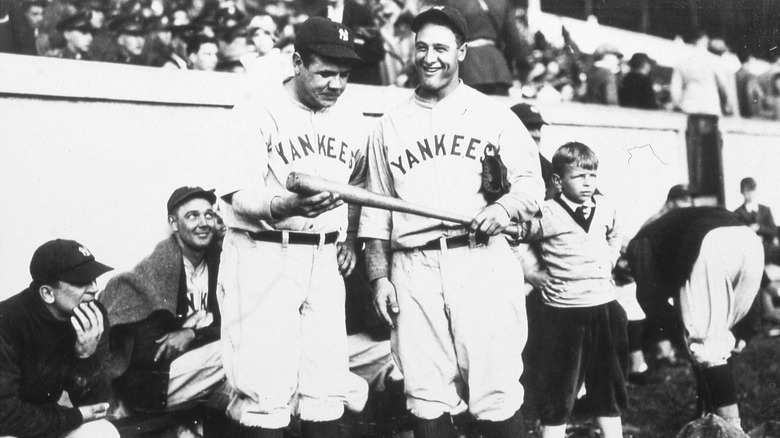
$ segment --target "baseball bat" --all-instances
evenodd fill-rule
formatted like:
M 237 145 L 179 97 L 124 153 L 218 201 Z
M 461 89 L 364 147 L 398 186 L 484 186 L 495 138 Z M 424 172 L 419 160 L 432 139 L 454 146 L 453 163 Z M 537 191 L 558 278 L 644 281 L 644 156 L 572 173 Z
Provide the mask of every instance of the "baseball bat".
M 378 194 L 359 187 L 335 182 L 311 175 L 299 172 L 291 172 L 287 179 L 286 186 L 289 191 L 307 196 L 322 192 L 328 192 L 338 194 L 345 202 L 358 205 L 412 214 L 451 222 L 466 226 L 472 222 L 473 218 L 467 216 L 415 204 L 400 199 Z M 519 230 L 516 224 L 511 224 L 502 232 L 512 236 L 519 236 Z

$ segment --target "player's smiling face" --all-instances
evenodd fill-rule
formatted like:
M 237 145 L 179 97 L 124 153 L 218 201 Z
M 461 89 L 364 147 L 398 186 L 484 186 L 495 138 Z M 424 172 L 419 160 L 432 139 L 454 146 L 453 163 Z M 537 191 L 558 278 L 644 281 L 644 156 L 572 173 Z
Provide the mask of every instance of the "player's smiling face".
M 216 220 L 212 205 L 209 201 L 201 198 L 194 198 L 184 203 L 178 207 L 174 213 L 169 216 L 169 223 L 172 231 L 176 233 L 181 244 L 192 250 L 197 251 L 205 250 L 211 244 L 216 226 Z
M 313 110 L 318 110 L 333 106 L 346 88 L 348 78 L 351 71 L 351 65 L 347 63 L 340 63 L 314 55 L 306 67 L 297 52 L 293 57 L 295 75 L 295 85 L 296 95 L 301 102 Z
M 458 78 L 459 62 L 464 59 L 466 52 L 466 44 L 458 44 L 459 40 L 451 29 L 445 26 L 434 23 L 429 23 L 422 26 L 416 35 L 415 48 L 415 64 L 420 80 L 420 94 L 424 97 L 443 99 L 457 87 L 459 82 Z

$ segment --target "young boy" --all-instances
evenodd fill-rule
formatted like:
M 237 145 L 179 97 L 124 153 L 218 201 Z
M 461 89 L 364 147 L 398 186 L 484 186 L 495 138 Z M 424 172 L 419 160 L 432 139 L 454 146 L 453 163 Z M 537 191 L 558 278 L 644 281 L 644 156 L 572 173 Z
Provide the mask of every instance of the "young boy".
M 766 262 L 774 262 L 772 255 L 776 253 L 772 247 L 776 245 L 776 241 L 778 234 L 778 230 L 776 225 L 770 208 L 757 202 L 756 195 L 757 185 L 755 180 L 751 177 L 746 177 L 740 181 L 740 191 L 744 199 L 744 204 L 737 208 L 734 212 L 741 221 L 752 229 L 762 240 L 765 252 Z
M 596 193 L 598 160 L 593 151 L 582 143 L 573 142 L 564 145 L 557 150 L 552 159 L 553 182 L 561 193 L 544 204 L 542 217 L 522 224 L 521 241 L 538 244 L 542 257 L 542 272 L 528 273 L 527 278 L 541 293 L 536 320 L 542 322 L 536 327 L 529 327 L 528 355 L 532 363 L 529 369 L 528 382 L 536 382 L 530 399 L 540 418 L 544 438 L 563 437 L 576 398 L 583 384 L 586 390 L 585 405 L 596 417 L 604 438 L 622 437 L 621 413 L 627 406 L 625 379 L 628 359 L 626 327 L 626 313 L 616 301 L 612 271 L 619 255 L 620 243 L 618 238 L 614 207 L 601 195 Z

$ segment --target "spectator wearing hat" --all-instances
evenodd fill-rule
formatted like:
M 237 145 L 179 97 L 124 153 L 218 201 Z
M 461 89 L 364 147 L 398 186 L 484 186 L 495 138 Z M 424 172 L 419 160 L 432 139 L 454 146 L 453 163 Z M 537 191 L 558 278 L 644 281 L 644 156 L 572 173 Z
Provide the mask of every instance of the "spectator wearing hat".
M 734 211 L 741 222 L 753 230 L 761 240 L 764 247 L 767 258 L 767 262 L 777 263 L 777 260 L 770 260 L 769 257 L 777 253 L 778 229 L 773 217 L 771 210 L 768 206 L 758 203 L 757 198 L 757 184 L 754 178 L 750 177 L 745 177 L 740 182 L 740 191 L 744 199 L 744 203 Z
M 56 29 L 61 32 L 65 40 L 65 44 L 62 48 L 50 50 L 45 56 L 67 59 L 86 60 L 92 60 L 90 50 L 93 40 L 93 33 L 96 29 L 91 25 L 91 12 L 80 12 L 62 20 L 57 24 Z
M 117 52 L 111 62 L 123 64 L 143 66 L 148 64 L 143 56 L 147 31 L 145 22 L 142 17 L 130 16 L 121 18 L 109 26 L 109 30 L 113 30 L 116 35 Z
M 248 71 L 259 71 L 256 64 L 263 64 L 262 58 L 268 56 L 278 56 L 279 50 L 275 49 L 275 45 L 278 40 L 278 29 L 276 23 L 270 15 L 263 14 L 253 16 L 247 28 L 246 40 L 249 51 L 240 57 L 240 61 Z
M 620 61 L 623 57 L 622 53 L 613 46 L 609 44 L 603 44 L 598 47 L 594 53 L 594 63 L 587 75 L 585 102 L 609 105 L 618 105 L 618 75 L 620 72 Z
M 194 35 L 187 43 L 187 53 L 190 69 L 201 71 L 215 71 L 218 61 L 218 53 L 219 51 L 217 39 L 203 35 Z
M 249 127 L 242 154 L 234 157 L 240 169 L 226 173 L 226 194 L 220 207 L 229 230 L 224 238 L 220 280 L 226 375 L 237 393 L 227 413 L 242 426 L 242 437 L 282 437 L 282 430 L 290 423 L 291 401 L 298 406 L 303 438 L 339 436 L 349 380 L 343 277 L 349 276 L 355 265 L 354 241 L 359 213 L 343 204 L 337 195 L 325 192 L 305 196 L 288 192 L 283 185 L 291 171 L 317 168 L 323 178 L 358 185 L 363 182 L 367 133 L 358 127 L 363 115 L 337 105 L 340 95 L 345 91 L 352 64 L 360 59 L 355 50 L 353 31 L 345 26 L 322 17 L 311 17 L 297 29 L 292 78 L 273 83 L 260 99 L 253 97 L 233 111 Z
M 516 8 L 513 2 L 506 0 L 449 0 L 447 4 L 459 10 L 465 17 L 469 31 L 468 40 L 468 50 L 460 68 L 460 74 L 464 83 L 486 94 L 507 96 L 514 79 L 508 59 L 513 63 L 521 62 L 530 49 L 520 35 L 516 23 Z
M 658 109 L 658 104 L 653 87 L 653 83 L 650 77 L 650 73 L 652 69 L 652 61 L 645 53 L 635 53 L 629 61 L 630 70 L 622 79 L 619 90 L 619 101 L 621 106 L 645 109 Z
M 45 243 L 34 252 L 30 264 L 32 280 L 29 287 L 18 294 L 0 303 L 0 428 L 0 435 L 11 435 L 19 438 L 32 437 L 98 437 L 118 438 L 119 434 L 112 424 L 105 420 L 110 392 L 110 382 L 106 366 L 109 352 L 108 321 L 105 309 L 95 298 L 98 291 L 96 278 L 113 269 L 97 261 L 86 247 L 72 240 L 57 239 Z M 64 391 L 68 394 L 69 402 L 63 397 Z
M 152 253 L 127 272 L 119 274 L 109 281 L 100 299 L 106 307 L 111 324 L 112 375 L 117 396 L 129 410 L 144 412 L 182 409 L 196 402 L 205 402 L 207 406 L 224 410 L 227 401 L 225 375 L 221 362 L 220 329 L 220 311 L 217 303 L 216 290 L 220 250 L 212 245 L 216 232 L 216 221 L 213 206 L 215 199 L 214 191 L 195 187 L 180 187 L 173 192 L 167 203 L 168 223 L 172 232 L 170 237 L 158 243 Z

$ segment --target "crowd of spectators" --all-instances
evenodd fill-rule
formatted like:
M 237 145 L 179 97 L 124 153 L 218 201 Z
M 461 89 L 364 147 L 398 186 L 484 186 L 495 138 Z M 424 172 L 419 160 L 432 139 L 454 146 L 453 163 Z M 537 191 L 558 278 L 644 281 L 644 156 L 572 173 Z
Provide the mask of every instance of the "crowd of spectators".
M 481 0 L 477 2 L 454 0 L 0 0 L 0 35 L 0 52 L 111 62 L 144 66 L 259 74 L 270 79 L 290 74 L 290 57 L 296 26 L 310 16 L 324 16 L 353 28 L 362 62 L 354 68 L 351 83 L 412 87 L 416 85 L 412 63 L 414 41 L 410 25 L 416 13 L 444 1 L 462 10 L 470 28 L 469 49 L 463 68 L 463 81 L 487 94 L 512 95 L 542 102 L 573 101 L 640 108 L 761 118 L 780 119 L 780 57 L 769 64 L 753 57 L 745 50 L 730 51 L 722 39 L 699 34 L 690 42 L 695 49 L 675 66 L 661 66 L 644 53 L 625 54 L 610 44 L 602 44 L 592 53 L 583 53 L 565 27 L 561 28 L 563 45 L 555 46 L 553 36 L 531 31 L 526 11 L 505 0 Z M 739 71 L 723 67 L 738 60 L 741 64 Z

